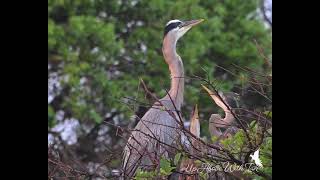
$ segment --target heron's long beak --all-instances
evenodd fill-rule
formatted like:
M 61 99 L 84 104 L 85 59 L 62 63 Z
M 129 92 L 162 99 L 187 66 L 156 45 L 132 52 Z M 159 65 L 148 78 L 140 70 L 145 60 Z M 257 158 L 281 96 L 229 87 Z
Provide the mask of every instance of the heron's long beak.
M 200 19 L 196 20 L 185 21 L 179 26 L 182 27 L 191 27 L 196 25 L 202 22 L 203 21 L 205 20 L 203 19 Z

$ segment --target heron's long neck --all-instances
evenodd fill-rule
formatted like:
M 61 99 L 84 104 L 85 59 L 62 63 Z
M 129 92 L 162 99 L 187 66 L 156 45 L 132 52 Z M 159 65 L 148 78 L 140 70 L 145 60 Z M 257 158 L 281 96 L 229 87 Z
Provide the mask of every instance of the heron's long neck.
M 163 45 L 162 49 L 164 57 L 169 67 L 170 72 L 171 76 L 171 86 L 169 92 L 169 94 L 175 104 L 176 107 L 179 111 L 183 102 L 184 84 L 184 69 L 182 61 L 180 57 L 176 52 L 176 46 L 177 40 L 168 37 L 163 40 Z M 165 98 L 165 99 L 169 98 L 168 94 Z

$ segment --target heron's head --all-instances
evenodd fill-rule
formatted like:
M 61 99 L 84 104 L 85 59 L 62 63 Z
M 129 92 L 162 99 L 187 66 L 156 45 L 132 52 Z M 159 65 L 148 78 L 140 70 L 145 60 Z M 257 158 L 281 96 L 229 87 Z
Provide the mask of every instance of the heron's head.
M 165 28 L 164 31 L 164 38 L 168 36 L 175 39 L 176 41 L 181 37 L 189 30 L 194 26 L 198 24 L 204 20 L 204 19 L 193 20 L 187 21 L 176 20 L 178 19 L 174 20 L 171 20 L 167 23 Z
M 219 128 L 224 126 L 226 123 L 224 122 L 222 117 L 218 114 L 212 114 L 209 120 L 209 127 L 212 126 L 219 127 Z
M 209 120 L 210 125 L 211 123 L 214 124 L 221 121 L 221 119 L 224 119 L 218 114 L 212 114 Z

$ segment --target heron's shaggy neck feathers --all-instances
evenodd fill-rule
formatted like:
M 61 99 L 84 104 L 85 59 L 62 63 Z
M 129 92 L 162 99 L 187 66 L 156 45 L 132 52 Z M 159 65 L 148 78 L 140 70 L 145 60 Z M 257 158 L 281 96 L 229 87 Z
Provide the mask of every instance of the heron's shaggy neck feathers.
M 170 72 L 171 76 L 171 86 L 169 92 L 169 93 L 170 97 L 167 94 L 163 99 L 169 99 L 169 101 L 171 97 L 177 109 L 180 110 L 181 106 L 183 102 L 184 84 L 184 70 L 183 63 L 180 57 L 177 53 L 176 50 L 176 46 L 177 40 L 174 36 L 169 33 L 164 39 L 163 41 L 163 45 L 162 49 L 165 60 L 169 67 Z

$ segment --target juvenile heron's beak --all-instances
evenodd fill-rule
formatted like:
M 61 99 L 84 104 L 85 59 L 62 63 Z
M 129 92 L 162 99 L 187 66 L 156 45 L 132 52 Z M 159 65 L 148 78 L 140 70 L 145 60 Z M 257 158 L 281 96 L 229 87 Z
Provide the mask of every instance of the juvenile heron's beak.
M 185 22 L 181 23 L 180 27 L 191 27 L 196 25 L 202 22 L 203 21 L 205 20 L 203 19 L 199 19 L 197 20 L 183 21 Z

